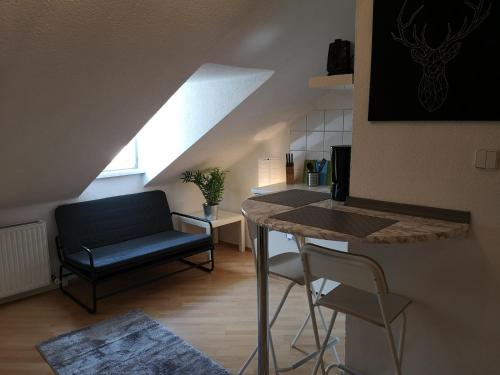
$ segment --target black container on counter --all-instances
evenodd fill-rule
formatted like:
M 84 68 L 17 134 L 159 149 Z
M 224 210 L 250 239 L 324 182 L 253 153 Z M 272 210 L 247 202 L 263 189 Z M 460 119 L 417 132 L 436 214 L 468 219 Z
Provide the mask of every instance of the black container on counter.
M 350 175 L 351 151 L 351 146 L 331 146 L 332 174 L 332 179 L 331 198 L 336 201 L 344 202 L 349 195 Z

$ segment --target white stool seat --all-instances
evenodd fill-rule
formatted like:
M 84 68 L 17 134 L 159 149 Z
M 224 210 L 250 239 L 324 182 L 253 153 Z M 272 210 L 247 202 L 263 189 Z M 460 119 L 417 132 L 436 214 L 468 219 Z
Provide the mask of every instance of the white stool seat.
M 340 285 L 318 300 L 317 304 L 340 312 L 352 315 L 382 327 L 385 326 L 377 295 L 359 289 L 344 285 Z M 383 302 L 386 316 L 389 323 L 392 323 L 411 302 L 410 298 L 391 293 L 381 296 Z

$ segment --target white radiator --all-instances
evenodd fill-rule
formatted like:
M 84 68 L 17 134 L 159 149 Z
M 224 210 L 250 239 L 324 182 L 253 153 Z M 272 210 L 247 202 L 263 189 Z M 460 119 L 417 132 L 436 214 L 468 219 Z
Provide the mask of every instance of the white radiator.
M 49 285 L 51 281 L 51 277 L 46 228 L 45 222 L 39 221 L 32 223 L 0 228 L 0 298 L 9 296 L 39 288 Z

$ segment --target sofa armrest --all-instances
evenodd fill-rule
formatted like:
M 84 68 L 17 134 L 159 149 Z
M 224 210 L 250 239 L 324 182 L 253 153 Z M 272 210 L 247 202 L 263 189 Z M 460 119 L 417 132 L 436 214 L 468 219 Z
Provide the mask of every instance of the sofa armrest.
M 64 253 L 63 247 L 60 239 L 59 236 L 56 236 L 56 239 L 57 253 L 60 263 L 64 263 L 65 258 Z M 94 260 L 92 250 L 87 247 L 83 245 L 81 245 L 82 250 L 88 254 L 90 267 L 93 269 L 94 267 Z
M 64 260 L 64 256 L 62 244 L 59 236 L 56 236 L 55 239 L 57 251 L 57 255 L 60 263 L 63 263 Z
M 207 219 L 201 218 L 186 214 L 184 214 L 176 212 L 171 212 L 172 217 L 174 215 L 175 215 L 188 218 L 199 221 L 208 223 L 210 228 L 210 234 L 212 238 L 213 236 L 213 227 L 211 221 Z
M 90 266 L 93 270 L 94 268 L 94 262 L 92 250 L 87 247 L 83 245 L 81 245 L 82 250 L 86 252 L 89 257 L 89 260 Z

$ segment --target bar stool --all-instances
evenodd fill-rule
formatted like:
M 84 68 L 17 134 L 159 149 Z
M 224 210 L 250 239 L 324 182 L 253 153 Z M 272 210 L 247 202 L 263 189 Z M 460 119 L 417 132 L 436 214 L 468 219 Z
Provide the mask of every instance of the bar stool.
M 365 256 L 341 252 L 314 245 L 306 244 L 301 250 L 306 285 L 310 285 L 309 282 L 317 278 L 325 278 L 342 284 L 330 292 L 314 301 L 308 295 L 308 299 L 312 318 L 315 322 L 314 306 L 322 306 L 334 311 L 324 343 L 321 348 L 313 371 L 314 375 L 323 364 L 323 356 L 337 316 L 338 312 L 352 315 L 385 329 L 388 342 L 394 364 L 395 374 L 402 375 L 401 366 L 406 325 L 406 319 L 405 310 L 411 302 L 410 298 L 391 293 L 388 288 L 384 272 L 380 265 L 372 259 Z M 403 322 L 397 351 L 390 323 L 402 315 Z M 334 367 L 348 373 L 359 375 L 359 373 L 340 364 L 332 364 L 326 368 L 326 375 Z
M 301 286 L 305 286 L 305 281 L 301 257 L 299 253 L 287 252 L 269 258 L 268 262 L 269 266 L 269 274 L 290 281 L 269 324 L 271 329 L 278 317 L 292 288 L 297 285 Z M 276 374 L 293 370 L 301 366 L 319 353 L 317 352 L 311 353 L 305 356 L 288 367 L 284 368 L 279 368 L 272 339 L 272 335 L 270 335 L 270 348 Z M 258 351 L 258 347 L 256 347 L 237 374 L 242 375 Z M 329 342 L 326 346 L 332 348 L 335 357 L 338 363 L 341 363 L 337 352 L 335 346 L 340 340 L 336 338 Z M 302 332 L 311 315 L 310 311 L 305 319 L 304 323 L 297 334 L 292 343 L 293 346 Z M 322 321 L 326 332 L 327 326 L 321 311 L 318 306 L 318 311 Z M 317 294 L 321 295 L 324 287 L 326 283 L 326 279 L 324 279 Z M 313 282 L 320 278 L 312 278 Z

